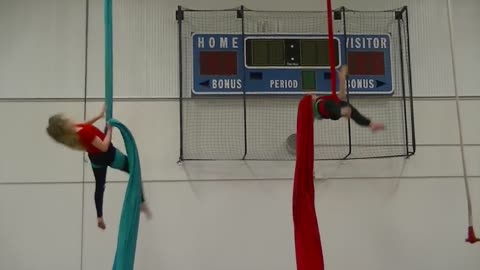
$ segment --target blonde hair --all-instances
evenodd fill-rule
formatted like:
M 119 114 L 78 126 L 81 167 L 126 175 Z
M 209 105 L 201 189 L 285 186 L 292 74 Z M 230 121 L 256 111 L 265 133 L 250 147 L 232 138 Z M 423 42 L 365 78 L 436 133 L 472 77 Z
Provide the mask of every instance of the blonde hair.
M 75 131 L 68 127 L 68 119 L 61 114 L 57 114 L 50 117 L 46 130 L 49 136 L 55 140 L 58 143 L 65 145 L 70 148 L 76 150 L 81 150 L 81 151 L 85 150 L 80 141 L 78 136 Z

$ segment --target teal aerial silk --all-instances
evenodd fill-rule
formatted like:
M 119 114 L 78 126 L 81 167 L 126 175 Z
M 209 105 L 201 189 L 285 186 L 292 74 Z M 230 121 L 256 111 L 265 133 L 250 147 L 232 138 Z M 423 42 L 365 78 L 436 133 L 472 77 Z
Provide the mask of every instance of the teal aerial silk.
M 109 120 L 112 118 L 113 110 L 113 45 L 112 22 L 112 0 L 104 0 L 104 13 L 105 35 L 105 85 L 106 119 Z
M 110 119 L 109 123 L 120 130 L 125 144 L 129 163 L 130 174 L 123 205 L 118 234 L 117 247 L 113 266 L 113 270 L 134 270 L 134 265 L 137 239 L 138 235 L 141 199 L 141 191 L 142 187 L 141 182 L 141 171 L 138 153 L 135 141 L 133 136 L 126 126 L 114 119 Z
M 113 270 L 134 270 L 134 265 L 137 239 L 138 235 L 141 199 L 141 170 L 137 147 L 133 135 L 126 126 L 117 120 L 112 118 L 113 106 L 113 52 L 112 29 L 112 0 L 105 0 L 104 4 L 105 20 L 105 90 L 106 118 L 108 123 L 119 130 L 122 136 L 126 149 L 129 165 L 129 178 L 121 214 L 118 234 L 117 245 L 113 266 Z

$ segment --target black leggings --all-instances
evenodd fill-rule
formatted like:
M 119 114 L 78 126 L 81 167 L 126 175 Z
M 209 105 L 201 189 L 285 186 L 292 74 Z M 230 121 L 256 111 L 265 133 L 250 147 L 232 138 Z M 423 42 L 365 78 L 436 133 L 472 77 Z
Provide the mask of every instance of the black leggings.
M 107 152 L 104 152 L 92 155 L 89 154 L 89 158 L 91 162 L 96 184 L 94 197 L 97 215 L 97 217 L 103 217 L 103 201 L 104 193 L 106 182 L 107 168 L 109 167 L 117 169 L 129 174 L 129 166 L 128 159 L 122 152 L 117 149 L 111 144 Z M 143 202 L 146 200 L 144 199 L 143 186 L 142 188 L 141 201 Z
M 351 111 L 351 119 L 355 121 L 358 125 L 363 126 L 365 127 L 370 125 L 371 121 L 371 120 L 366 117 L 359 112 L 354 106 L 344 101 L 341 101 L 338 103 L 331 100 L 320 101 L 324 102 L 324 106 L 326 110 L 330 115 L 330 119 L 334 120 L 338 120 L 342 117 L 341 113 L 341 109 L 345 107 L 350 107 Z
M 371 120 L 366 117 L 359 112 L 354 106 L 344 101 L 341 101 L 340 105 L 342 108 L 345 107 L 350 107 L 351 109 L 351 119 L 353 119 L 358 125 L 363 126 L 369 126 L 371 122 Z

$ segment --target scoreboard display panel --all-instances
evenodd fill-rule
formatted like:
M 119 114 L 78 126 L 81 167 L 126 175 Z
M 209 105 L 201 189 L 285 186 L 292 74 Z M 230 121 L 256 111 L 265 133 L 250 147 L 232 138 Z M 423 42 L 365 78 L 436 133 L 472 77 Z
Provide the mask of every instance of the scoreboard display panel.
M 330 93 L 330 57 L 328 39 L 328 35 L 282 35 L 260 34 L 251 35 L 231 34 L 206 34 L 194 33 L 193 38 L 193 77 L 192 94 L 197 95 L 228 95 L 249 94 L 283 94 L 281 95 L 312 93 L 325 94 Z M 350 94 L 381 94 L 390 95 L 394 93 L 392 73 L 391 54 L 391 35 L 334 35 L 334 57 L 333 61 L 336 68 L 344 64 L 349 64 L 349 77 L 347 82 Z

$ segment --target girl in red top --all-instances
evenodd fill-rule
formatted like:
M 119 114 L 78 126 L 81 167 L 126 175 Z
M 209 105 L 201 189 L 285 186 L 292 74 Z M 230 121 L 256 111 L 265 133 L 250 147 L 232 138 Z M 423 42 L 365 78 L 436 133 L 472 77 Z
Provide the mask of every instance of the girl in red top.
M 315 118 L 318 119 L 326 119 L 337 120 L 343 117 L 350 118 L 355 121 L 358 125 L 370 128 L 373 132 L 384 129 L 383 123 L 372 121 L 364 116 L 352 105 L 346 102 L 346 77 L 348 73 L 348 67 L 343 65 L 338 73 L 339 81 L 339 91 L 338 95 L 334 94 L 320 97 L 313 96 L 312 100 L 313 102 Z
M 111 142 L 112 134 L 112 128 L 108 125 L 104 134 L 92 124 L 104 117 L 105 107 L 98 116 L 88 121 L 81 123 L 77 123 L 62 114 L 57 114 L 50 117 L 47 129 L 47 133 L 57 142 L 63 144 L 72 149 L 87 152 L 90 160 L 96 183 L 94 197 L 97 215 L 97 224 L 99 228 L 105 229 L 106 227 L 103 217 L 103 201 L 106 179 L 107 167 L 111 167 L 129 173 L 129 168 L 128 159 L 122 152 L 115 148 Z M 141 209 L 146 215 L 148 219 L 152 216 L 147 205 L 146 206 L 142 187 L 142 202 Z

